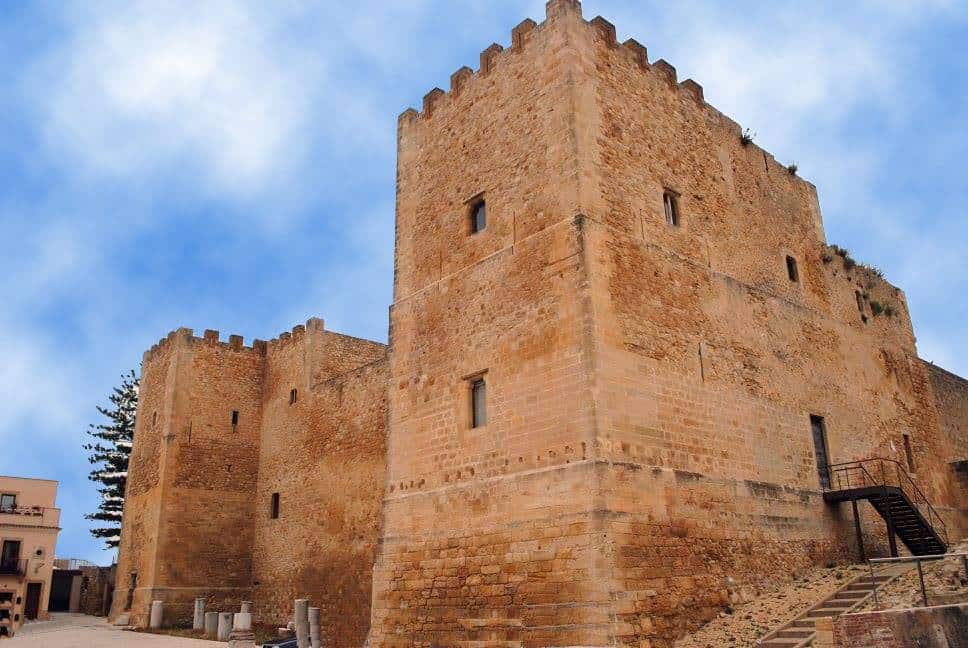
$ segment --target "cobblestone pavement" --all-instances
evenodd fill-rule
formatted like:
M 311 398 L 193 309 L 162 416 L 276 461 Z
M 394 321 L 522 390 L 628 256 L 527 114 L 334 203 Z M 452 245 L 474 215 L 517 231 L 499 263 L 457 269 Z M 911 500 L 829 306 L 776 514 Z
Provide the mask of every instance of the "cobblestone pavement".
M 3 647 L 17 648 L 21 647 L 28 648 L 212 648 L 219 643 L 202 640 L 131 632 L 109 625 L 105 619 L 83 615 L 61 614 L 52 614 L 50 621 L 32 622 L 19 629 L 12 640 L 4 642 Z

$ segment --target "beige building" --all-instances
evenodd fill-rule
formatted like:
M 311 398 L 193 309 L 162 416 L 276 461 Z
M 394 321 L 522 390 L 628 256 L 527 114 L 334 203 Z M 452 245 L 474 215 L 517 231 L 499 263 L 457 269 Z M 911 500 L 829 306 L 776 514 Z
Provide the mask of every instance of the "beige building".
M 55 505 L 57 482 L 50 480 L 0 476 L 0 636 L 13 636 L 16 630 L 27 620 L 47 618 L 55 547 L 59 526 L 60 511 Z

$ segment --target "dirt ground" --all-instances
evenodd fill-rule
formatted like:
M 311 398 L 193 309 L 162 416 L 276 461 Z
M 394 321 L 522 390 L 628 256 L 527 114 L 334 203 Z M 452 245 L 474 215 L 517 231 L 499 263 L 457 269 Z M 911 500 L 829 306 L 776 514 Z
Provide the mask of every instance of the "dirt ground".
M 940 561 L 923 563 L 923 568 L 929 605 L 941 605 L 968 601 L 968 575 L 965 570 L 965 565 L 961 558 L 951 558 Z M 924 606 L 921 592 L 919 576 L 916 567 L 912 569 L 878 592 L 876 605 L 872 598 L 857 611 L 868 611 L 876 609 L 894 609 Z M 968 542 L 963 542 L 949 548 L 949 553 L 968 553 Z
M 752 648 L 758 639 L 834 592 L 849 580 L 865 572 L 863 567 L 851 565 L 814 569 L 795 581 L 774 591 L 765 593 L 750 602 L 734 606 L 732 613 L 726 612 L 694 633 L 676 641 L 675 648 Z

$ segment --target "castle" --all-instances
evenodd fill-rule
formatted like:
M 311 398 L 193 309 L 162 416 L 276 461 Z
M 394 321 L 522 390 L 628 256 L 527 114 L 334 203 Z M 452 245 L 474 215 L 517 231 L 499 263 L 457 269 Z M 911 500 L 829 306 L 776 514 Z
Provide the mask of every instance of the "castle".
M 188 619 L 196 596 L 217 607 L 252 600 L 259 620 L 283 624 L 291 614 L 293 598 L 308 597 L 323 609 L 324 646 L 666 646 L 739 599 L 817 564 L 953 541 L 968 529 L 968 383 L 918 359 L 904 293 L 825 240 L 816 189 L 743 136 L 739 126 L 706 103 L 701 88 L 631 40 L 618 44 L 613 26 L 602 18 L 585 21 L 578 0 L 550 0 L 544 23 L 525 20 L 512 31 L 510 48 L 493 45 L 482 52 L 478 72 L 465 67 L 452 74 L 450 92 L 435 89 L 399 119 L 394 287 L 387 346 L 334 333 L 316 318 L 268 343 L 178 329 L 145 354 L 113 610 L 144 626 L 152 599 L 165 600 L 169 623 Z M 860 460 L 878 457 L 903 484 L 924 530 L 914 537 L 842 483 L 877 471 Z

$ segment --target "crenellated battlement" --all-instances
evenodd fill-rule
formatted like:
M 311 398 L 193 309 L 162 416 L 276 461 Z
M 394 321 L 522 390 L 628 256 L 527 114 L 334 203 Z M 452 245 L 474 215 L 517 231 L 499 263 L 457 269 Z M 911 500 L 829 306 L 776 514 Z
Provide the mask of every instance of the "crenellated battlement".
M 450 103 L 457 101 L 470 87 L 488 77 L 506 61 L 525 50 L 530 42 L 541 32 L 557 21 L 570 16 L 577 17 L 581 24 L 594 33 L 595 39 L 620 56 L 626 56 L 640 68 L 644 75 L 653 75 L 684 99 L 693 103 L 706 115 L 706 119 L 733 133 L 738 143 L 744 134 L 741 126 L 705 100 L 703 87 L 692 78 L 679 81 L 676 68 L 664 59 L 649 63 L 647 48 L 633 38 L 618 43 L 615 25 L 600 15 L 586 22 L 582 16 L 581 3 L 576 0 L 552 0 L 546 4 L 546 19 L 540 24 L 527 18 L 511 30 L 511 44 L 507 49 L 495 42 L 481 52 L 478 71 L 464 65 L 451 75 L 449 92 L 436 86 L 424 96 L 421 109 L 408 108 L 399 116 L 399 126 L 403 128 L 432 118 L 434 114 Z M 777 161 L 772 154 L 747 140 L 743 145 L 762 154 L 767 165 L 779 172 L 789 170 L 788 166 Z M 791 172 L 792 179 L 814 186 Z
M 227 341 L 222 341 L 218 330 L 207 329 L 201 337 L 195 336 L 193 329 L 182 327 L 171 332 L 143 354 L 143 364 L 149 362 L 159 354 L 177 346 L 207 345 L 216 346 L 228 351 L 243 353 L 249 353 L 265 356 L 269 350 L 276 350 L 303 339 L 308 333 L 321 332 L 325 331 L 324 320 L 315 317 L 308 320 L 305 325 L 295 325 L 290 332 L 283 332 L 277 337 L 267 342 L 256 338 L 249 347 L 245 345 L 243 336 L 235 334 L 230 335 Z
M 578 0 L 552 0 L 546 4 L 546 20 L 540 24 L 531 19 L 524 20 L 511 30 L 511 45 L 506 50 L 501 44 L 493 43 L 481 52 L 478 72 L 464 65 L 451 75 L 449 92 L 437 87 L 424 96 L 421 111 L 410 107 L 401 114 L 399 120 L 401 125 L 410 124 L 421 118 L 430 118 L 444 103 L 457 99 L 469 85 L 489 75 L 501 65 L 502 61 L 524 50 L 535 34 L 559 18 L 569 15 L 576 15 L 586 27 L 594 31 L 599 39 L 609 48 L 620 50 L 635 60 L 644 71 L 657 73 L 671 85 L 680 89 L 684 94 L 704 106 L 703 88 L 690 78 L 678 84 L 675 67 L 661 59 L 653 64 L 649 63 L 646 48 L 632 38 L 618 44 L 615 25 L 599 15 L 587 22 L 582 19 L 581 4 Z M 710 106 L 718 118 L 725 118 L 721 113 Z M 732 122 L 736 132 L 740 134 L 740 126 Z
M 270 352 L 279 350 L 301 341 L 311 334 L 324 332 L 325 328 L 323 320 L 319 318 L 310 318 L 305 325 L 297 325 L 292 328 L 290 332 L 283 332 L 276 338 L 274 338 L 268 342 L 268 349 Z

